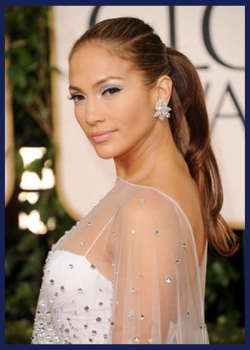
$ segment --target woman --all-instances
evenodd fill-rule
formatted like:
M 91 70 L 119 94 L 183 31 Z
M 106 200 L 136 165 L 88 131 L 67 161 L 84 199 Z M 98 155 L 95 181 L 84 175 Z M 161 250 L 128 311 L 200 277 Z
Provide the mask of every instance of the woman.
M 87 216 L 63 236 L 50 252 L 44 270 L 43 282 L 37 307 L 32 343 L 42 344 L 205 344 L 209 342 L 204 319 L 204 298 L 207 246 L 207 242 L 223 256 L 229 256 L 237 250 L 237 239 L 220 214 L 222 203 L 222 189 L 216 161 L 211 148 L 208 119 L 203 92 L 196 70 L 184 55 L 172 48 L 167 48 L 150 26 L 135 18 L 116 18 L 102 21 L 91 28 L 75 42 L 69 57 L 69 99 L 74 101 L 76 119 L 100 157 L 106 159 L 113 157 L 117 173 L 117 179 L 114 187 Z

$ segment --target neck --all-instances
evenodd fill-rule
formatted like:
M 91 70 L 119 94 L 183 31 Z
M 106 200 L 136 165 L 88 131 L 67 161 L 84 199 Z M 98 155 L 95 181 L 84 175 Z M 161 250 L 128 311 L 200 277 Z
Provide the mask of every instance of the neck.
M 157 178 L 159 181 L 159 176 L 164 176 L 165 173 L 173 168 L 173 164 L 179 161 L 181 156 L 174 142 L 170 129 L 167 128 L 165 132 L 152 138 L 136 149 L 127 154 L 115 159 L 114 158 L 117 174 L 118 176 L 128 181 L 139 184 L 149 185 L 155 182 Z

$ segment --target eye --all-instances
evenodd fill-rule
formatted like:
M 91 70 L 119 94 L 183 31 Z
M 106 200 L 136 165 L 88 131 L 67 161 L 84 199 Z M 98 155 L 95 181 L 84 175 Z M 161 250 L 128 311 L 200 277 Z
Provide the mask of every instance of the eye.
M 76 93 L 72 94 L 69 96 L 68 97 L 69 100 L 74 100 L 74 102 L 78 102 L 84 100 L 85 100 L 85 96 L 81 93 Z
M 106 95 L 110 96 L 115 94 L 119 92 L 120 90 L 121 92 L 121 88 L 115 87 L 112 87 L 105 89 L 102 94 L 105 95 Z

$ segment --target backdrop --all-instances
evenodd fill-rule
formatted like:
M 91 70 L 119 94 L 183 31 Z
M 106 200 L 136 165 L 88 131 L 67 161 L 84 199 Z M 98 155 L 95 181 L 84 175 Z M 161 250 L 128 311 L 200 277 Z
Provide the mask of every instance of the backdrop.
M 52 63 L 58 67 L 62 74 L 53 77 L 53 113 L 55 128 L 55 139 L 57 147 L 56 160 L 57 192 L 65 208 L 72 217 L 77 220 L 89 212 L 92 208 L 113 186 L 115 179 L 115 172 L 112 160 L 101 160 L 95 153 L 76 121 L 74 115 L 72 101 L 68 101 L 68 54 L 74 42 L 91 25 L 106 18 L 125 16 L 133 16 L 141 18 L 153 26 L 167 45 L 173 45 L 189 57 L 196 67 L 200 75 L 205 90 L 212 131 L 212 142 L 221 172 L 224 190 L 224 200 L 223 213 L 226 219 L 234 229 L 243 229 L 245 220 L 245 119 L 244 115 L 245 77 L 244 65 L 245 49 L 245 8 L 240 6 L 111 6 L 54 6 L 52 16 L 53 37 L 51 43 Z

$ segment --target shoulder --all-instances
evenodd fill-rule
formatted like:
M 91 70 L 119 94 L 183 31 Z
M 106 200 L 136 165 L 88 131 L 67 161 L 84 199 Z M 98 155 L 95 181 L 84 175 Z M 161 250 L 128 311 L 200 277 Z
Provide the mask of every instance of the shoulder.
M 169 197 L 154 188 L 139 186 L 131 189 L 126 195 L 119 207 L 113 220 L 112 230 L 118 233 L 119 241 L 122 245 L 123 250 L 127 247 L 139 246 L 139 249 L 149 254 L 150 249 L 157 244 L 157 251 L 161 251 L 162 248 L 165 253 L 169 249 L 176 252 L 182 249 L 182 244 L 185 240 L 185 235 L 190 233 L 189 226 L 177 203 Z
M 144 186 L 136 186 L 132 188 L 123 200 L 117 214 L 125 218 L 140 218 L 141 220 L 145 219 L 154 218 L 154 220 L 158 219 L 166 220 L 171 217 L 172 220 L 177 219 L 182 215 L 181 209 L 177 202 L 170 197 L 158 190 L 150 187 Z

